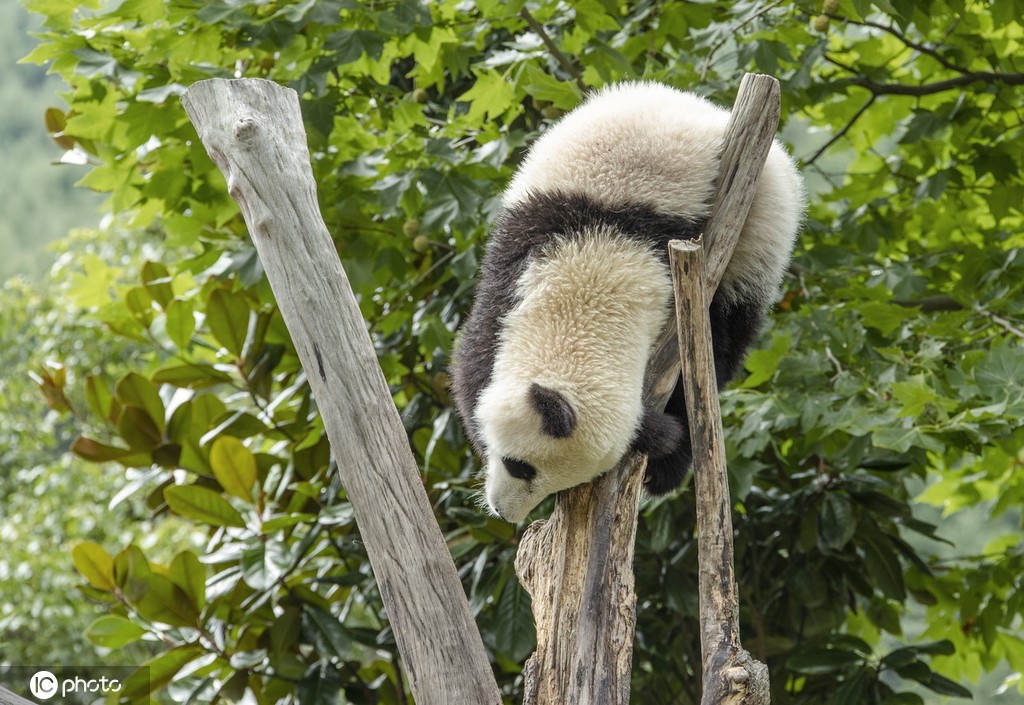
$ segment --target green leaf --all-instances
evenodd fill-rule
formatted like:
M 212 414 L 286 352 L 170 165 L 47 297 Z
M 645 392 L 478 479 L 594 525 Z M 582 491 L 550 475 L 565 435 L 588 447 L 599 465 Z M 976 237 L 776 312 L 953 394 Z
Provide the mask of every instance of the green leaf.
M 343 29 L 335 32 L 326 39 L 326 48 L 334 52 L 337 65 L 343 65 L 356 61 L 365 55 L 374 60 L 379 59 L 385 43 L 385 37 L 380 33 L 368 30 L 354 29 Z
M 141 274 L 143 285 L 149 293 L 152 298 L 160 307 L 165 309 L 174 296 L 171 285 L 172 278 L 166 266 L 158 262 L 147 261 L 142 267 Z
M 1024 349 L 1003 345 L 988 352 L 982 361 L 975 368 L 974 374 L 979 388 L 993 399 L 1002 399 L 1008 394 L 1021 395 L 1024 382 Z
M 167 577 L 159 573 L 151 572 L 146 582 L 146 588 L 142 596 L 133 603 L 141 616 L 149 621 L 166 623 L 172 626 L 189 627 L 197 626 L 199 619 L 198 607 L 181 588 Z
M 206 311 L 206 322 L 215 338 L 231 353 L 237 357 L 241 356 L 248 331 L 250 315 L 250 309 L 244 298 L 240 295 L 222 288 L 218 288 L 213 290 L 207 302 Z
M 156 369 L 152 375 L 152 379 L 155 383 L 164 384 L 169 384 L 176 387 L 192 389 L 202 389 L 230 382 L 233 378 L 228 374 L 209 365 L 196 363 L 192 364 L 169 365 Z
M 343 685 L 340 672 L 328 660 L 324 659 L 313 664 L 307 671 L 296 687 L 296 694 L 301 705 L 336 705 L 338 701 L 338 694 Z
M 247 502 L 252 502 L 252 494 L 257 478 L 257 466 L 255 458 L 250 450 L 238 439 L 232 436 L 221 436 L 214 441 L 210 453 L 210 463 L 215 477 L 225 491 Z
M 517 580 L 507 580 L 503 589 L 498 603 L 494 627 L 496 638 L 502 649 L 514 661 L 523 661 L 535 649 L 536 643 L 530 597 Z
M 88 438 L 80 436 L 73 441 L 71 451 L 75 454 L 84 459 L 91 462 L 106 462 L 119 460 L 131 454 L 133 450 L 114 446 L 110 446 Z
M 288 606 L 280 616 L 276 617 L 269 631 L 270 639 L 270 647 L 268 655 L 270 665 L 278 672 L 286 676 L 297 677 L 301 676 L 304 670 L 304 666 L 298 656 L 300 644 L 301 624 L 301 610 L 294 606 Z
M 823 541 L 828 548 L 834 551 L 839 551 L 852 539 L 856 531 L 856 521 L 852 504 L 846 497 L 836 492 L 829 492 L 824 495 L 819 515 L 819 528 Z
M 115 396 L 122 405 L 130 404 L 144 411 L 157 430 L 156 438 L 157 442 L 165 429 L 165 409 L 156 387 L 147 379 L 138 373 L 130 372 L 122 377 L 118 382 L 115 388 Z
M 138 546 L 131 544 L 124 549 L 114 558 L 113 573 L 115 582 L 127 600 L 133 603 L 141 599 L 148 588 L 149 579 L 152 571 L 147 558 Z
M 915 693 L 905 692 L 901 692 L 888 697 L 882 701 L 880 705 L 925 705 L 923 698 Z
M 260 541 L 243 552 L 240 564 L 245 582 L 255 590 L 266 590 L 270 588 L 285 575 L 291 564 L 291 556 L 286 545 L 278 541 L 269 539 L 265 541 Z
M 345 628 L 334 615 L 318 607 L 310 605 L 305 608 L 303 615 L 303 620 L 307 630 L 312 636 L 313 642 L 317 650 L 322 653 L 339 658 L 349 658 L 352 648 L 352 641 Z
M 474 85 L 457 99 L 461 102 L 470 102 L 471 106 L 467 115 L 467 119 L 473 122 L 478 122 L 486 118 L 494 119 L 506 111 L 513 104 L 514 92 L 512 87 L 498 71 L 489 70 L 478 73 Z
M 86 380 L 86 400 L 92 413 L 99 419 L 111 421 L 116 420 L 117 414 L 112 415 L 113 397 L 107 385 L 100 378 L 95 375 L 87 375 Z
M 791 345 L 791 339 L 789 335 L 777 333 L 772 338 L 771 346 L 766 350 L 755 350 L 750 353 L 746 361 L 745 365 L 750 374 L 742 386 L 746 388 L 756 387 L 771 379 L 775 373 L 782 359 L 789 353 Z
M 863 705 L 866 700 L 867 693 L 873 679 L 872 671 L 862 668 L 850 677 L 844 680 L 836 692 L 831 705 Z
M 845 671 L 853 666 L 864 663 L 864 657 L 854 652 L 832 648 L 819 649 L 799 652 L 792 655 L 786 660 L 786 667 L 802 674 L 815 675 Z
M 191 303 L 181 299 L 172 299 L 166 307 L 166 330 L 168 336 L 181 351 L 185 351 L 189 348 L 195 328 L 195 320 Z
M 118 432 L 132 450 L 148 452 L 160 445 L 162 438 L 161 430 L 155 420 L 144 410 L 140 407 L 132 405 L 126 405 L 122 407 L 117 426 Z
M 158 691 L 168 684 L 177 673 L 188 663 L 203 656 L 205 652 L 201 647 L 192 645 L 183 645 L 171 649 L 150 659 L 142 664 L 139 669 L 125 680 L 119 697 L 128 702 L 138 702 L 146 695 Z
M 192 551 L 185 550 L 175 555 L 169 567 L 168 577 L 179 587 L 184 591 L 190 601 L 200 610 L 205 606 L 206 577 L 206 570 L 197 557 Z
M 245 522 L 237 510 L 233 507 L 219 494 L 211 490 L 193 485 L 176 485 L 165 488 L 163 492 L 164 498 L 171 510 L 182 516 L 215 526 L 244 527 Z
M 894 600 L 903 601 L 906 596 L 902 570 L 896 552 L 885 542 L 876 540 L 872 538 L 864 537 L 862 544 L 866 569 L 884 595 Z
M 581 96 L 573 81 L 560 81 L 532 63 L 525 63 L 519 79 L 520 86 L 535 100 L 549 102 L 561 110 L 569 110 L 576 106 L 581 100 Z
M 75 545 L 72 549 L 72 559 L 77 570 L 91 585 L 102 590 L 113 590 L 115 586 L 113 570 L 113 558 L 97 543 L 90 541 L 84 541 Z
M 116 649 L 139 640 L 147 633 L 145 629 L 123 617 L 116 615 L 107 615 L 97 619 L 87 628 L 85 635 L 92 643 L 105 648 Z
M 919 315 L 915 310 L 893 304 L 878 302 L 864 302 L 858 306 L 864 325 L 878 330 L 884 335 L 889 335 L 906 321 Z

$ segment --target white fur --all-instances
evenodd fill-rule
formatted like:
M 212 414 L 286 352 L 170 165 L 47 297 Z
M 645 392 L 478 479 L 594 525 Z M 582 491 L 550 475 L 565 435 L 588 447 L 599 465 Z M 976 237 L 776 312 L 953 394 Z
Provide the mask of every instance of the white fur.
M 476 414 L 488 452 L 486 500 L 500 516 L 518 522 L 547 495 L 586 481 L 613 467 L 627 450 L 640 420 L 642 381 L 651 346 L 665 324 L 672 284 L 666 268 L 644 244 L 622 238 L 610 230 L 587 232 L 585 237 L 557 242 L 540 258 L 532 261 L 518 283 L 517 292 L 522 302 L 506 316 L 490 385 L 481 393 Z M 569 438 L 553 438 L 540 433 L 540 417 L 528 402 L 528 389 L 535 382 L 560 392 L 576 410 L 577 425 Z M 531 484 L 511 477 L 500 462 L 503 456 L 527 461 L 540 470 Z
M 626 203 L 644 203 L 661 212 L 701 219 L 709 215 L 729 112 L 699 96 L 659 84 L 630 82 L 604 88 L 548 130 L 533 146 L 503 197 L 506 206 L 524 200 L 528 194 L 556 191 L 585 194 L 606 206 L 617 206 Z M 802 180 L 783 146 L 776 142 L 770 151 L 746 224 L 720 288 L 727 300 L 743 294 L 773 301 L 788 263 L 804 208 Z

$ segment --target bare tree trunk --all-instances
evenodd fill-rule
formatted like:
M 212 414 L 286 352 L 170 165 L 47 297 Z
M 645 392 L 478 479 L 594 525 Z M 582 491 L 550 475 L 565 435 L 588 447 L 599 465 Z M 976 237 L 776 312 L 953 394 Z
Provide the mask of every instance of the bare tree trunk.
M 634 543 L 644 464 L 642 459 L 626 458 L 618 467 L 591 483 L 559 494 L 552 518 L 532 524 L 524 535 L 516 562 L 516 573 L 532 597 L 538 646 L 525 667 L 525 705 L 626 705 L 629 701 L 636 600 L 632 568 Z M 709 261 L 707 302 L 711 300 L 731 255 L 748 212 L 779 115 L 779 87 L 774 78 L 749 74 L 743 78 L 728 128 L 714 207 L 705 230 Z M 645 375 L 644 403 L 663 410 L 680 373 L 676 326 L 669 325 L 660 338 Z
M 181 99 L 209 154 L 226 177 L 230 194 L 239 204 L 316 399 L 348 495 L 418 704 L 494 705 L 502 700 L 453 562 L 433 514 L 405 432 L 383 376 L 356 301 L 319 210 L 297 95 L 294 91 L 259 79 L 232 80 L 214 79 L 195 83 Z

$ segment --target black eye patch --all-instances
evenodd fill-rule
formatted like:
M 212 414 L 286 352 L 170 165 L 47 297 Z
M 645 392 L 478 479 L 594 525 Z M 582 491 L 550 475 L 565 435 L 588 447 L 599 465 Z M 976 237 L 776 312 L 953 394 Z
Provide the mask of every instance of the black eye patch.
M 536 468 L 528 463 L 520 460 L 508 458 L 502 458 L 502 462 L 512 477 L 518 479 L 526 481 L 530 481 L 534 479 L 537 473 Z

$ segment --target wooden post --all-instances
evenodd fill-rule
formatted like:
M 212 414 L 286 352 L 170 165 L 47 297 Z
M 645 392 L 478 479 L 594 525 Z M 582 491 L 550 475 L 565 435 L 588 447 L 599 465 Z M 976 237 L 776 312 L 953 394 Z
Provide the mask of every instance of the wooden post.
M 488 659 L 450 554 L 437 525 L 403 427 L 385 381 L 351 287 L 320 214 L 297 93 L 268 81 L 211 79 L 193 84 L 181 99 L 210 156 L 225 175 L 231 196 L 238 202 L 310 384 L 360 530 L 417 704 L 423 705 L 496 705 L 502 702 Z
M 755 660 L 740 645 L 738 599 L 734 575 L 731 509 L 724 441 L 714 363 L 705 279 L 705 269 L 702 238 L 695 241 L 671 241 L 669 250 L 674 284 L 680 356 L 692 445 L 697 512 L 701 645 L 702 657 L 702 705 L 769 705 L 769 676 L 766 666 Z
M 516 573 L 532 597 L 538 646 L 525 667 L 525 705 L 626 705 L 629 701 L 636 602 L 632 569 L 635 533 L 645 462 L 631 456 L 593 483 L 560 493 L 551 519 L 533 523 L 524 534 L 516 561 Z M 707 303 L 712 298 L 731 255 L 750 206 L 779 118 L 779 85 L 773 77 L 747 74 L 741 84 L 726 133 L 715 203 L 704 233 L 709 261 Z M 678 379 L 680 368 L 676 326 L 669 324 L 660 337 L 646 371 L 643 400 L 653 408 L 663 409 Z

